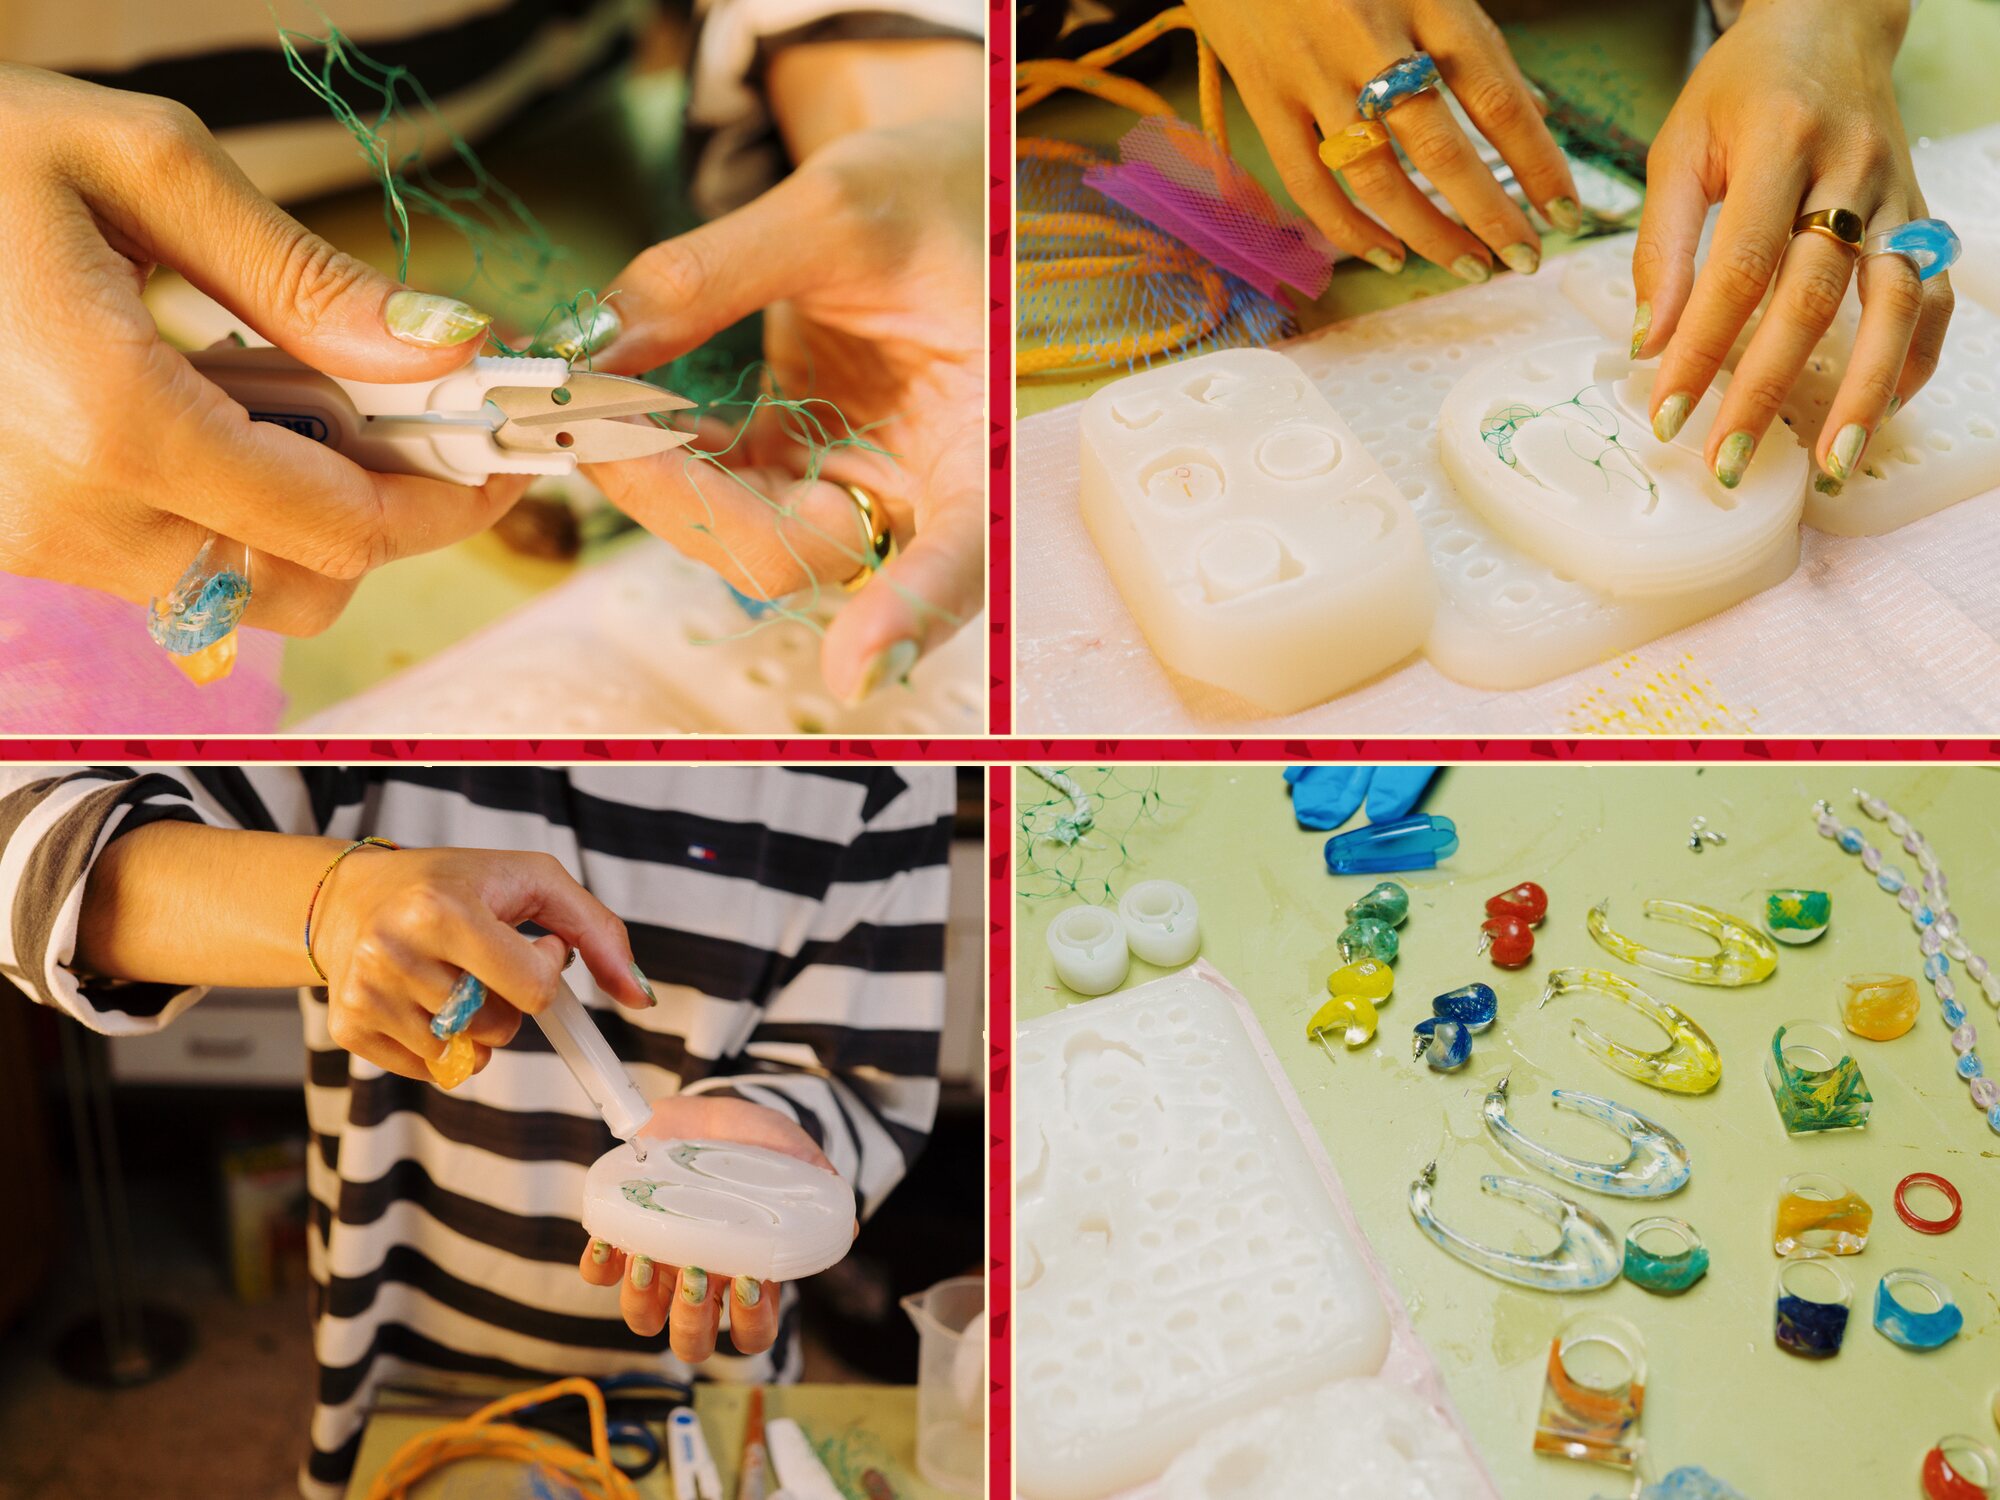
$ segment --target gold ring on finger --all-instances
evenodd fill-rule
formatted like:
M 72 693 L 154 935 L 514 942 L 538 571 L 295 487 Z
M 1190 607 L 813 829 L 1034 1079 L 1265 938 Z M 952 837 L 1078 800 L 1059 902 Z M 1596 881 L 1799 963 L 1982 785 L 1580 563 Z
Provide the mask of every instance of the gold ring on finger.
M 842 587 L 851 593 L 866 585 L 879 570 L 897 555 L 897 545 L 890 528 L 886 508 L 876 496 L 859 485 L 842 481 L 835 481 L 855 506 L 863 533 L 866 553 L 855 573 L 843 582 Z

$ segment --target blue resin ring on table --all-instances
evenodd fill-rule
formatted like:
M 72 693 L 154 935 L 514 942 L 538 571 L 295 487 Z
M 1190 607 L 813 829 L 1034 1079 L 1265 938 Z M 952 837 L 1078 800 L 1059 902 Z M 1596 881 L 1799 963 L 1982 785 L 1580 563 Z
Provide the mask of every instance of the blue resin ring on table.
M 1375 121 L 1414 95 L 1437 87 L 1442 81 L 1435 60 L 1428 53 L 1419 52 L 1400 59 L 1383 69 L 1362 86 L 1357 97 L 1357 109 L 1364 120 Z
M 1877 1285 L 1873 1317 L 1875 1327 L 1884 1337 L 1905 1348 L 1920 1350 L 1936 1349 L 1956 1337 L 1963 1327 L 1963 1315 L 1943 1283 L 1927 1273 L 1908 1268 L 1889 1271 Z M 1919 1288 L 1938 1304 L 1929 1312 L 1916 1311 L 1895 1296 L 1895 1289 L 1901 1285 Z
M 1708 1272 L 1710 1255 L 1694 1228 L 1681 1219 L 1662 1216 L 1636 1221 L 1626 1234 L 1623 1276 L 1646 1291 L 1674 1296 L 1687 1290 Z M 1641 1242 L 1650 1234 L 1673 1236 L 1683 1247 L 1674 1252 L 1658 1253 Z
M 1836 1355 L 1841 1347 L 1850 1312 L 1852 1287 L 1832 1260 L 1812 1251 L 1788 1256 L 1778 1271 L 1774 1337 L 1781 1348 L 1805 1358 L 1826 1358 Z M 1829 1280 L 1833 1297 L 1823 1300 L 1801 1294 L 1800 1286 L 1808 1274 Z
M 1959 238 L 1945 221 L 1933 218 L 1912 221 L 1896 228 L 1869 236 L 1862 247 L 1862 258 L 1877 255 L 1897 255 L 1908 261 L 1921 281 L 1926 281 L 1948 269 L 1959 257 L 1962 248 Z

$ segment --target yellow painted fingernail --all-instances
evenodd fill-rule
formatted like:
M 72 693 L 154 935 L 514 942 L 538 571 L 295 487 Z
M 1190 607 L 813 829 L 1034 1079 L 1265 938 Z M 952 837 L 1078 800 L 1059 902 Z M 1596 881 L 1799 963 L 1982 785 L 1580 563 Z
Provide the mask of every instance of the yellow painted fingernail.
M 1403 259 L 1382 248 L 1372 248 L 1364 253 L 1364 259 L 1379 270 L 1392 275 L 1400 272 L 1404 264 Z
M 1638 358 L 1649 334 L 1652 320 L 1652 312 L 1650 301 L 1640 301 L 1636 307 L 1630 346 L 1630 355 L 1634 360 Z
M 1455 259 L 1449 268 L 1454 275 L 1467 282 L 1475 284 L 1484 283 L 1490 278 L 1491 272 L 1487 263 L 1475 256 L 1468 254 Z
M 421 347 L 431 348 L 456 346 L 483 335 L 491 324 L 492 317 L 455 298 L 406 290 L 400 290 L 390 295 L 385 304 L 383 316 L 388 331 L 400 341 Z
M 1850 423 L 1840 430 L 1829 450 L 1826 467 L 1827 472 L 1837 480 L 1843 481 L 1851 476 L 1869 436 L 1866 428 L 1860 423 Z
M 1544 208 L 1544 213 L 1551 225 L 1564 234 L 1575 235 L 1582 227 L 1582 217 L 1577 203 L 1573 198 L 1562 196 L 1551 200 Z
M 850 706 L 857 706 L 885 683 L 904 681 L 910 674 L 919 658 L 919 648 L 915 640 L 903 639 L 893 643 L 876 654 L 864 668 L 856 688 L 848 702 Z
M 762 1284 L 757 1278 L 746 1276 L 737 1276 L 734 1281 L 734 1292 L 737 1300 L 742 1306 L 753 1307 L 759 1304 L 762 1294 Z
M 649 1288 L 653 1282 L 655 1270 L 653 1260 L 643 1255 L 634 1255 L 631 1264 L 631 1280 L 633 1285 L 641 1289 Z
M 1686 393 L 1676 393 L 1663 402 L 1653 419 L 1653 432 L 1660 442 L 1670 442 L 1679 433 L 1691 409 L 1691 399 Z
M 1740 482 L 1755 448 L 1755 439 L 1748 432 L 1738 431 L 1729 435 L 1719 448 L 1715 468 L 1716 479 L 1726 488 L 1734 489 Z
M 1540 263 L 1540 252 L 1537 246 L 1524 242 L 1518 242 L 1504 247 L 1498 252 L 1503 262 L 1516 274 L 1531 275 L 1537 270 Z
M 702 1268 L 689 1266 L 682 1269 L 679 1287 L 681 1298 L 691 1304 L 699 1304 L 705 1300 L 708 1294 L 708 1275 Z

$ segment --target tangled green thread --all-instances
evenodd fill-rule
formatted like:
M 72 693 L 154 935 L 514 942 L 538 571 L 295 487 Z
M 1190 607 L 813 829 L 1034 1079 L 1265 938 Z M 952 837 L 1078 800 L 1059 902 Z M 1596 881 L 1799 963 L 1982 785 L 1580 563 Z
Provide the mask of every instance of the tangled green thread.
M 1613 408 L 1594 398 L 1597 387 L 1592 384 L 1564 401 L 1540 408 L 1526 403 L 1511 403 L 1486 416 L 1480 423 L 1481 438 L 1507 466 L 1518 468 L 1513 441 L 1529 422 L 1552 416 L 1565 424 L 1564 440 L 1571 452 L 1601 473 L 1608 493 L 1615 475 L 1658 498 L 1657 485 L 1632 450 L 1620 441 L 1621 425 Z
M 1141 829 L 1159 825 L 1166 813 L 1177 809 L 1160 790 L 1160 769 L 1111 765 L 1103 767 L 1024 768 L 1017 778 L 1017 893 L 1026 900 L 1071 897 L 1107 902 L 1115 895 L 1114 877 L 1131 862 L 1130 842 Z M 1088 825 L 1079 828 L 1079 795 L 1089 808 Z

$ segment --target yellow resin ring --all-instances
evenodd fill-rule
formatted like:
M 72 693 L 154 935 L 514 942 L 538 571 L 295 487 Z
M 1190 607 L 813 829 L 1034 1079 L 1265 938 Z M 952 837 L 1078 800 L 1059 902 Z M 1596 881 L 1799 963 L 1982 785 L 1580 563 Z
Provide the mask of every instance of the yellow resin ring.
M 856 507 L 867 542 L 867 555 L 855 573 L 841 585 L 848 592 L 857 591 L 868 583 L 879 569 L 897 556 L 897 546 L 889 527 L 886 509 L 872 493 L 853 483 L 837 482 Z
M 1864 224 L 1860 215 L 1849 209 L 1837 208 L 1813 211 L 1795 219 L 1791 232 L 1794 237 L 1802 233 L 1812 232 L 1821 234 L 1839 243 L 1850 250 L 1859 252 L 1864 238 Z
M 1389 144 L 1389 134 L 1385 126 L 1374 120 L 1363 120 L 1349 126 L 1322 141 L 1318 148 L 1320 158 L 1329 171 L 1338 172 L 1361 157 Z

